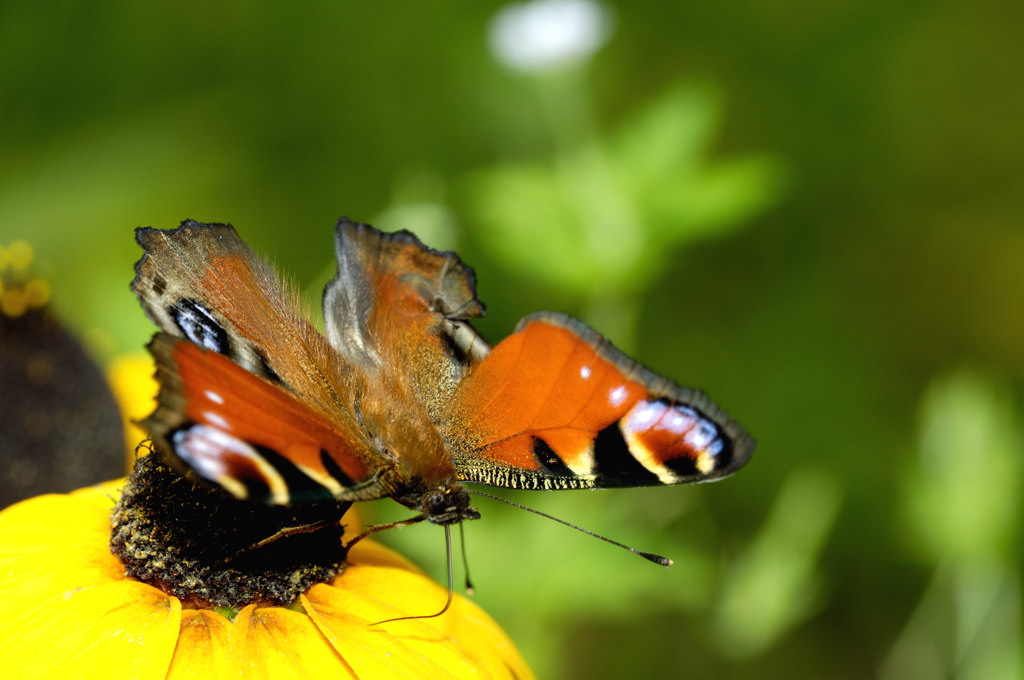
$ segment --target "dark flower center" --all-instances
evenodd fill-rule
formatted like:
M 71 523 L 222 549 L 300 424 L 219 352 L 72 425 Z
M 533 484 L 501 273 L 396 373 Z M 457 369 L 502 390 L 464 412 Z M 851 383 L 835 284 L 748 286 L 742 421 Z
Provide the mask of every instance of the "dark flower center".
M 123 561 L 128 576 L 156 586 L 193 607 L 217 606 L 239 609 L 250 603 L 285 605 L 316 583 L 329 581 L 338 573 L 345 558 L 341 517 L 351 504 L 335 502 L 306 503 L 289 506 L 276 506 L 234 499 L 218 489 L 197 485 L 162 462 L 156 453 L 139 458 L 112 516 L 111 550 Z

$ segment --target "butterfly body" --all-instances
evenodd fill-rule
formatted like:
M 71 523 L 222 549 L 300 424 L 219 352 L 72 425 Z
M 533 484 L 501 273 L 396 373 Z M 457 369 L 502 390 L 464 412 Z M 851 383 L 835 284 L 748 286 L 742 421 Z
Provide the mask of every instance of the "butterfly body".
M 162 329 L 150 343 L 161 387 L 156 411 L 144 421 L 159 449 L 183 470 L 218 485 L 236 497 L 281 504 L 323 499 L 364 500 L 390 496 L 433 523 L 445 525 L 479 517 L 463 483 L 477 483 L 514 488 L 557 489 L 655 485 L 708 481 L 734 472 L 749 458 L 754 442 L 700 392 L 680 387 L 638 365 L 582 323 L 560 314 L 542 313 L 525 318 L 513 334 L 491 349 L 468 323 L 484 311 L 474 292 L 474 273 L 453 254 L 431 250 L 406 231 L 389 234 L 343 219 L 334 232 L 339 272 L 324 291 L 325 338 L 306 319 L 293 291 L 226 225 L 185 222 L 175 230 L 138 229 L 136 238 L 146 253 L 137 264 L 133 288 L 149 317 Z

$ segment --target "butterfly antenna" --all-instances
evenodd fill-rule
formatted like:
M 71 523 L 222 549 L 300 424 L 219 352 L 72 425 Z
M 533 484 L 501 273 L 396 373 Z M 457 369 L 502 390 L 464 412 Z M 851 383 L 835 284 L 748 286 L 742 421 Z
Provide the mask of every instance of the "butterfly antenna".
M 447 560 L 447 598 L 445 603 L 441 610 L 433 614 L 427 615 L 407 616 L 388 619 L 369 624 L 374 626 L 393 622 L 406 620 L 434 618 L 443 615 L 449 608 L 453 600 L 453 558 L 450 525 L 444 525 Z
M 473 595 L 475 591 L 469 575 L 469 568 L 465 542 L 464 527 L 462 522 L 459 523 L 460 546 L 464 568 L 465 580 L 465 592 L 469 595 Z
M 520 509 L 536 514 L 564 525 L 583 533 L 629 551 L 657 564 L 668 567 L 674 563 L 671 559 L 653 553 L 641 551 L 629 546 L 571 523 L 567 521 L 538 510 L 531 508 L 501 497 L 477 490 L 467 489 L 469 493 L 490 498 Z

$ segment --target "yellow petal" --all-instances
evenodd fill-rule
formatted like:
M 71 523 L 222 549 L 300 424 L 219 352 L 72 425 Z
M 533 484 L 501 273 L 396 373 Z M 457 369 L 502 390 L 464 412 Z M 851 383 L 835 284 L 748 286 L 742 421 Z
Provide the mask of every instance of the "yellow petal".
M 110 516 L 115 504 L 115 495 L 119 487 L 116 482 L 86 489 L 67 495 L 45 495 L 26 500 L 4 509 L 0 516 L 0 554 L 53 549 L 67 550 L 82 547 L 94 547 L 110 540 Z
M 258 608 L 254 605 L 250 605 L 239 612 L 230 629 L 228 657 L 230 668 L 248 680 L 308 680 L 316 678 L 344 679 L 354 677 L 349 669 L 331 647 L 306 615 L 283 608 Z
M 446 600 L 446 590 L 421 574 L 404 567 L 404 560 L 380 545 L 364 541 L 367 545 L 359 554 L 353 550 L 353 561 L 333 583 L 315 586 L 301 601 L 308 614 L 360 678 L 423 677 L 530 678 L 532 674 L 514 646 L 497 625 L 479 607 L 457 594 L 449 610 L 443 616 L 373 624 L 387 619 L 406 616 L 427 616 L 439 610 Z M 380 564 L 396 564 L 400 566 L 370 566 L 371 560 Z
M 0 654 L 2 675 L 19 678 L 137 678 L 141 680 L 236 677 L 275 680 L 329 678 L 529 678 L 533 676 L 511 643 L 489 617 L 467 600 L 458 596 L 445 616 L 372 625 L 382 619 L 431 614 L 444 603 L 446 592 L 399 555 L 369 540 L 359 543 L 350 555 L 350 564 L 332 584 L 317 585 L 300 602 L 305 611 L 249 605 L 232 622 L 212 610 L 182 610 L 179 601 L 152 587 L 125 578 L 121 563 L 109 552 L 110 515 L 120 484 L 112 483 L 62 496 L 43 496 L 0 512 Z
M 106 489 L 98 488 L 82 495 L 49 495 L 28 500 L 6 509 L 0 515 L 0 599 L 5 609 L 32 608 L 42 601 L 74 590 L 125 579 L 123 565 L 109 550 L 110 521 L 109 516 L 114 503 L 105 493 Z
M 110 365 L 107 372 L 108 381 L 119 404 L 123 415 L 127 450 L 129 454 L 129 463 L 134 460 L 136 446 L 149 435 L 134 422 L 150 415 L 156 404 L 156 397 L 159 387 L 154 375 L 155 367 L 152 358 L 147 354 L 134 354 L 115 359 Z M 140 449 L 139 453 L 144 453 L 146 449 Z
M 423 572 L 411 562 L 396 552 L 373 540 L 362 540 L 354 546 L 348 554 L 346 560 L 348 565 L 388 566 L 395 567 L 419 573 Z M 347 521 L 350 514 L 346 514 Z
M 73 591 L 32 606 L 6 611 L 0 622 L 0 652 L 5 676 L 15 678 L 102 678 L 106 680 L 162 680 L 166 675 L 180 627 L 180 603 L 146 584 L 123 580 Z
M 390 678 L 451 678 L 452 652 L 436 644 L 439 640 L 431 631 L 406 622 L 394 623 L 406 630 L 423 630 L 438 648 L 435 655 L 424 655 L 389 632 L 386 628 L 369 626 L 374 621 L 349 613 L 349 607 L 364 614 L 382 610 L 365 604 L 357 596 L 340 589 L 322 585 L 312 588 L 308 598 L 302 595 L 300 599 L 309 616 L 353 671 L 354 676 L 366 680 Z M 457 661 L 454 665 L 462 666 L 463 673 L 472 673 L 472 668 Z
M 225 678 L 229 676 L 228 658 L 228 641 L 231 622 L 218 613 L 208 610 L 183 610 L 180 632 L 167 680 Z

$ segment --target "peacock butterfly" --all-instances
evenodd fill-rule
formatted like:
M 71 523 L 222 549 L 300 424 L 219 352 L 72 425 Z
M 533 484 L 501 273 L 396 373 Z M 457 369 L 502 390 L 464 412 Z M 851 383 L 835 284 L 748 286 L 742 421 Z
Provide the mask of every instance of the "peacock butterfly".
M 754 441 L 701 392 L 677 385 L 637 364 L 580 321 L 558 313 L 542 312 L 525 317 L 511 335 L 491 349 L 468 323 L 485 311 L 475 295 L 474 273 L 454 253 L 431 250 L 406 230 L 389 234 L 343 218 L 334 230 L 338 272 L 323 291 L 326 338 L 302 315 L 295 291 L 244 243 L 231 225 L 186 221 L 174 230 L 138 229 L 135 236 L 144 251 L 131 286 L 149 317 L 161 328 L 148 346 L 156 361 L 160 389 L 156 410 L 143 422 L 159 449 L 181 468 L 217 485 L 239 498 L 282 504 L 328 499 L 352 501 L 390 497 L 417 512 L 415 519 L 445 525 L 479 517 L 463 484 L 543 490 L 667 485 L 711 481 L 735 472 L 750 458 Z

